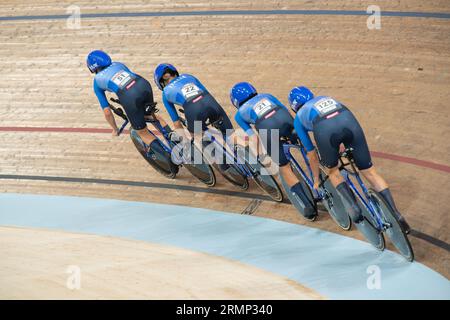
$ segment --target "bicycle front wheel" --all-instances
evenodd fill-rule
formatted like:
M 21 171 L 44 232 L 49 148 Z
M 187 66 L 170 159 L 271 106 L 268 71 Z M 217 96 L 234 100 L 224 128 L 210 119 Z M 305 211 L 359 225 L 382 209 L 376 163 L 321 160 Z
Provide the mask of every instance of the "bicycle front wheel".
M 381 251 L 385 250 L 385 240 L 382 232 L 376 226 L 379 224 L 375 220 L 371 213 L 369 209 L 361 200 L 357 195 L 355 195 L 362 212 L 364 218 L 363 222 L 356 224 L 357 229 L 361 232 L 368 242 L 372 244 L 375 248 Z
M 138 151 L 147 162 L 149 164 L 157 171 L 161 174 L 168 178 L 173 179 L 175 178 L 177 173 L 179 169 L 171 160 L 169 153 L 161 154 L 157 152 L 152 151 L 152 150 L 148 153 L 142 140 L 135 130 L 130 130 L 130 136 L 135 146 Z
M 329 179 L 324 182 L 324 187 L 323 191 L 325 195 L 323 199 L 322 198 L 322 203 L 325 207 L 333 220 L 335 221 L 338 226 L 347 231 L 351 229 L 352 225 L 352 222 L 347 212 L 340 196 L 338 192 Z M 321 177 L 319 178 L 323 179 L 324 174 L 322 170 L 320 173 Z
M 248 180 L 246 176 L 243 175 L 236 165 L 232 164 L 233 165 L 228 165 L 228 167 L 226 170 L 222 170 L 219 165 L 215 164 L 213 166 L 220 172 L 225 179 L 234 185 L 239 187 L 243 190 L 247 190 L 249 186 Z
M 282 202 L 283 200 L 283 194 L 278 184 L 275 180 L 271 175 L 262 175 L 260 171 L 253 173 L 253 177 L 256 184 L 267 194 L 275 201 L 278 202 Z
M 254 157 L 250 157 L 250 153 L 248 149 L 238 146 L 237 147 L 237 154 L 241 162 L 243 160 L 246 167 L 251 173 L 254 181 L 265 193 L 271 197 L 271 199 L 277 202 L 283 202 L 283 194 L 278 184 L 272 175 L 266 174 L 262 174 L 261 170 L 265 167 Z M 251 158 L 251 162 L 255 164 L 249 163 Z
M 379 194 L 379 193 L 372 189 L 370 189 L 369 194 L 371 198 L 379 212 L 385 225 L 385 232 L 388 237 L 396 248 L 401 254 L 405 259 L 411 262 L 414 260 L 414 253 L 411 245 L 407 236 L 401 228 L 397 218 L 390 208 Z
M 213 187 L 216 183 L 216 178 L 213 170 L 211 166 L 207 163 L 202 154 L 200 150 L 193 144 L 191 144 L 190 154 L 187 160 L 183 165 L 190 173 L 200 181 L 210 187 Z M 197 159 L 200 159 L 199 163 L 196 163 Z

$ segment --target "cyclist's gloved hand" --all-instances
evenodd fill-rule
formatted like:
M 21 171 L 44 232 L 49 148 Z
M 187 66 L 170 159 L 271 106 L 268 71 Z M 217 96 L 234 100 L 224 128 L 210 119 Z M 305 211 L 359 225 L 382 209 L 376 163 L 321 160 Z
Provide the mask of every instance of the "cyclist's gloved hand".
M 145 114 L 146 116 L 151 115 L 157 111 L 156 107 L 157 103 L 155 102 L 151 104 L 147 104 L 145 107 Z

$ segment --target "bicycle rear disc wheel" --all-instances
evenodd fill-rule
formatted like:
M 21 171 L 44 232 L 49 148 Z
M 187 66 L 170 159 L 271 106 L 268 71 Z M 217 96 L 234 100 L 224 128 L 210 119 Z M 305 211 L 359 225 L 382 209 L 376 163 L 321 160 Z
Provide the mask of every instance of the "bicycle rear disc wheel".
M 329 179 L 327 179 L 324 184 L 325 191 L 325 197 L 322 201 L 323 206 L 324 205 L 332 219 L 333 219 L 340 228 L 347 231 L 351 229 L 352 225 L 352 221 L 349 216 L 347 212 L 340 196 L 338 192 Z M 321 179 L 324 174 L 321 170 Z
M 130 136 L 135 146 L 138 151 L 147 162 L 157 171 L 161 174 L 168 178 L 173 179 L 175 178 L 178 171 L 178 166 L 172 163 L 170 159 L 170 154 L 160 154 L 150 150 L 150 154 L 147 154 L 147 151 L 143 142 L 135 130 L 130 130 Z
M 377 249 L 381 251 L 385 250 L 385 240 L 382 232 L 375 227 L 377 224 L 369 210 L 366 205 L 362 202 L 358 196 L 354 196 L 356 197 L 362 213 L 364 217 L 364 221 L 360 223 L 354 224 L 357 228 L 363 235 L 369 243 L 370 243 Z
M 385 230 L 386 234 L 391 241 L 395 247 L 405 259 L 411 262 L 414 260 L 414 253 L 412 247 L 408 238 L 401 228 L 399 223 L 396 217 L 390 208 L 379 194 L 379 193 L 372 189 L 369 189 L 369 194 L 372 199 L 375 203 L 383 219 L 382 220 L 389 225 Z

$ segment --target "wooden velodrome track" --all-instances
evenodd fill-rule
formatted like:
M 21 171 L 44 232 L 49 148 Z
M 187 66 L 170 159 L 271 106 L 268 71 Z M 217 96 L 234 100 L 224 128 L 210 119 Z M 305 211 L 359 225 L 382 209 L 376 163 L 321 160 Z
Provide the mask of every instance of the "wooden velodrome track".
M 366 16 L 338 15 L 272 15 L 219 15 L 152 17 L 94 17 L 81 19 L 81 29 L 68 29 L 65 19 L 0 20 L 0 68 L 2 75 L 0 86 L 0 172 L 2 179 L 0 192 L 89 196 L 166 203 L 230 211 L 239 214 L 255 201 L 247 197 L 218 194 L 215 190 L 240 191 L 220 179 L 215 189 L 206 189 L 183 169 L 176 180 L 168 180 L 160 176 L 142 160 L 126 135 L 112 138 L 92 90 L 92 79 L 85 65 L 85 57 L 91 49 L 103 49 L 147 79 L 151 79 L 154 68 L 159 62 L 171 62 L 183 72 L 196 74 L 231 115 L 234 111 L 229 102 L 228 91 L 236 81 L 250 81 L 262 92 L 270 92 L 287 104 L 287 94 L 293 86 L 305 84 L 319 94 L 331 95 L 344 102 L 357 116 L 365 130 L 377 166 L 390 184 L 399 207 L 415 230 L 411 240 L 418 260 L 449 277 L 450 148 L 448 143 L 450 118 L 450 24 L 448 19 L 400 17 L 382 17 L 382 30 L 367 30 Z M 90 1 L 80 0 L 81 13 L 229 10 L 365 10 L 372 1 L 246 1 L 196 2 L 126 0 L 114 5 L 105 0 L 96 1 L 95 7 Z M 0 5 L 0 16 L 64 15 L 71 1 L 43 0 L 30 4 L 15 0 L 3 0 Z M 305 222 L 289 205 L 261 201 L 252 214 L 307 225 L 335 232 L 341 232 L 325 213 L 314 223 Z M 382 10 L 450 13 L 449 0 L 376 1 Z M 108 183 L 86 183 L 81 180 L 65 181 L 49 181 L 44 177 L 90 178 L 165 184 L 170 186 L 197 187 L 202 190 L 167 189 Z M 154 85 L 155 100 L 160 101 L 160 93 Z M 355 230 L 344 235 L 361 238 Z M 259 195 L 259 190 L 253 186 L 249 192 Z

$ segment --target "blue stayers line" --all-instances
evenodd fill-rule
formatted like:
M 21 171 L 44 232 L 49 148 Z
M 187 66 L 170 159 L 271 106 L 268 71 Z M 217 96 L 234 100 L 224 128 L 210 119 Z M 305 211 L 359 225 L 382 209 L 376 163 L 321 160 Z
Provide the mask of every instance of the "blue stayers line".
M 370 15 L 365 11 L 319 10 L 219 10 L 217 11 L 183 11 L 161 12 L 129 12 L 107 13 L 100 13 L 82 14 L 80 18 L 100 18 L 123 17 L 165 17 L 188 16 L 241 15 L 324 15 L 347 16 L 361 16 Z M 450 19 L 450 13 L 417 12 L 380 11 L 382 16 L 397 17 L 427 18 Z M 66 19 L 70 17 L 70 15 L 37 15 L 35 16 L 6 16 L 0 17 L 0 21 L 34 20 L 45 20 Z

